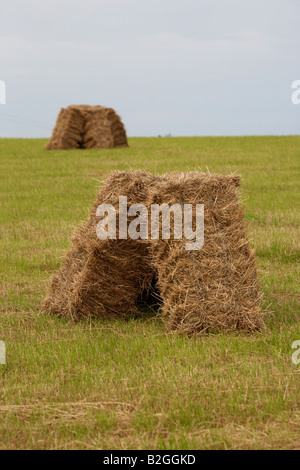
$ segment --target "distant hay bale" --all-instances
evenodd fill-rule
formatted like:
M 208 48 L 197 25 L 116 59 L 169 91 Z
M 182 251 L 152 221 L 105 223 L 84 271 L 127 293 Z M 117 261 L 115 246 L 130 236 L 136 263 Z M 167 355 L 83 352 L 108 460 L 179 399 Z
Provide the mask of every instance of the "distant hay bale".
M 195 334 L 207 331 L 230 330 L 258 331 L 264 329 L 263 314 L 259 305 L 260 298 L 254 254 L 249 246 L 242 210 L 239 205 L 239 177 L 207 174 L 197 172 L 177 173 L 155 176 L 145 172 L 126 172 L 116 171 L 108 177 L 94 204 L 87 222 L 74 233 L 71 251 L 67 254 L 63 268 L 53 277 L 49 294 L 44 302 L 44 309 L 59 316 L 82 317 L 123 317 L 138 310 L 137 303 L 143 292 L 151 290 L 155 277 L 162 304 L 162 314 L 168 330 L 182 333 Z M 109 203 L 118 208 L 119 196 L 127 196 L 128 206 L 135 203 L 145 204 L 150 215 L 151 204 L 204 204 L 204 245 L 202 249 L 190 251 L 185 250 L 186 238 L 176 240 L 171 229 L 170 240 L 139 240 L 98 240 L 95 228 L 100 218 L 96 216 L 96 208 L 103 203 Z M 195 215 L 193 215 L 193 229 L 195 224 Z M 119 219 L 117 214 L 117 227 Z
M 83 114 L 80 110 L 75 107 L 70 106 L 66 109 L 62 108 L 58 116 L 57 120 L 52 136 L 50 140 L 46 146 L 46 149 L 50 150 L 69 149 L 80 148 L 82 143 L 83 135 L 84 130 L 85 118 Z
M 46 146 L 47 150 L 71 149 L 82 148 L 86 149 L 99 148 L 128 147 L 128 143 L 125 128 L 119 116 L 113 109 L 100 106 L 78 105 L 72 105 L 66 108 L 62 108 L 58 116 L 57 121 L 50 140 Z

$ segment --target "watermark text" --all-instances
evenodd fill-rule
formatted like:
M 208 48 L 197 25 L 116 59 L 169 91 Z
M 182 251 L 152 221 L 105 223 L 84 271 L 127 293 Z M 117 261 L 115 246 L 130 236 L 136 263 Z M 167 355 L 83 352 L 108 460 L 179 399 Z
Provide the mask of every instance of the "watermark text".
M 291 99 L 293 104 L 298 105 L 296 104 L 300 104 L 300 80 L 294 80 L 292 84 L 292 89 L 296 89 L 295 90 L 292 94 Z
M 4 341 L 0 341 L 0 364 L 6 364 L 6 350 Z
M 294 349 L 298 348 L 292 355 L 292 362 L 296 365 L 300 364 L 300 340 L 297 340 L 292 343 L 292 348 Z
M 2 80 L 0 80 L 0 104 L 6 104 L 6 85 L 4 81 Z
M 152 204 L 150 207 L 150 215 L 148 208 L 143 204 L 133 204 L 127 207 L 127 196 L 119 196 L 119 206 L 116 208 L 111 204 L 103 204 L 99 205 L 96 211 L 96 217 L 103 217 L 98 223 L 96 229 L 97 236 L 100 240 L 113 239 L 125 239 L 129 238 L 135 240 L 141 239 L 168 240 L 172 237 L 175 240 L 186 239 L 185 250 L 199 250 L 203 247 L 204 241 L 204 204 L 183 204 L 175 203 L 169 206 L 168 204 Z M 117 215 L 119 221 L 117 234 Z M 128 224 L 128 218 L 130 218 L 130 222 Z

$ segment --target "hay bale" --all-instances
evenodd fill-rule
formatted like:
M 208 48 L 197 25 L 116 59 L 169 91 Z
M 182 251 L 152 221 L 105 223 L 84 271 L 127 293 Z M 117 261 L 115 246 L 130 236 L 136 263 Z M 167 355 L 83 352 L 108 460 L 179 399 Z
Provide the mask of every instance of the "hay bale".
M 84 115 L 79 108 L 70 106 L 66 109 L 62 108 L 58 116 L 54 130 L 52 136 L 50 140 L 46 145 L 46 149 L 51 150 L 80 148 L 82 143 L 85 120 Z
M 165 181 L 157 183 L 149 192 L 148 206 L 154 203 L 163 203 L 204 204 L 204 245 L 202 249 L 188 252 L 184 247 L 188 239 L 177 240 L 171 235 L 171 240 L 151 240 L 153 259 L 152 264 L 158 275 L 158 286 L 163 304 L 162 311 L 168 329 L 189 334 L 218 330 L 241 330 L 250 331 L 264 329 L 264 324 L 259 303 L 260 298 L 254 254 L 249 246 L 242 209 L 239 205 L 239 176 L 212 175 L 192 172 L 165 175 Z M 195 216 L 193 216 L 193 229 L 195 222 Z
M 66 316 L 74 318 L 87 317 L 126 317 L 129 313 L 138 313 L 137 302 L 140 295 L 150 288 L 154 274 L 151 264 L 151 259 L 148 246 L 135 240 L 98 240 L 96 233 L 96 226 L 100 218 L 96 216 L 96 209 L 100 204 L 107 203 L 118 206 L 119 196 L 127 196 L 129 206 L 138 200 L 142 203 L 146 203 L 148 188 L 155 183 L 157 177 L 141 171 L 131 172 L 114 171 L 108 177 L 92 208 L 87 222 L 76 230 L 73 237 L 71 250 L 66 256 L 64 263 L 60 271 L 54 275 L 50 287 L 50 291 L 43 303 L 43 309 L 48 312 L 60 316 Z
M 78 105 L 72 105 L 66 108 L 62 108 L 58 116 L 56 124 L 51 138 L 45 148 L 49 150 L 57 149 L 92 148 L 101 148 L 128 147 L 128 143 L 125 128 L 120 117 L 113 109 L 100 106 Z
M 126 132 L 121 119 L 113 109 L 101 107 L 95 107 L 86 114 L 86 118 L 83 139 L 83 148 L 103 148 L 124 147 L 128 147 Z
M 138 312 L 137 301 L 144 291 L 150 291 L 155 276 L 162 304 L 162 313 L 168 330 L 190 334 L 220 330 L 262 330 L 264 326 L 259 301 L 260 297 L 254 255 L 249 246 L 242 209 L 239 205 L 239 176 L 212 175 L 195 172 L 185 173 L 173 173 L 158 177 L 145 172 L 117 172 L 112 173 L 106 181 L 95 202 L 87 222 L 75 232 L 71 249 L 60 272 L 53 277 L 49 295 L 43 304 L 46 310 L 59 316 L 84 317 L 88 316 L 107 317 L 125 316 L 133 312 Z M 127 196 L 128 206 L 135 203 L 142 203 L 148 208 L 149 220 L 151 204 L 204 204 L 204 247 L 197 251 L 186 251 L 187 239 L 175 240 L 172 230 L 170 240 L 154 240 L 149 237 L 145 240 L 98 240 L 96 233 L 96 226 L 99 219 L 96 215 L 96 208 L 103 203 L 109 203 L 118 208 L 119 196 Z M 195 216 L 193 216 L 193 228 L 195 228 Z M 117 227 L 120 220 L 117 214 Z

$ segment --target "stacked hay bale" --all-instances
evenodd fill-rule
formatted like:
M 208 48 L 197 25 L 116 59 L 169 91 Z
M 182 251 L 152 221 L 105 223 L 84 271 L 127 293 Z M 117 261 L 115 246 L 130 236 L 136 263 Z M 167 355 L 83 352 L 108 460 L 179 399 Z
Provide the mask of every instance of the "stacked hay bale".
M 113 109 L 100 106 L 78 105 L 72 105 L 68 107 L 61 109 L 51 138 L 45 148 L 49 150 L 83 148 L 101 148 L 128 147 L 128 143 L 125 128 L 120 117 Z
M 69 149 L 80 148 L 82 144 L 83 135 L 85 122 L 85 118 L 81 110 L 77 107 L 71 106 L 66 109 L 62 108 L 58 116 L 57 120 L 52 136 L 50 140 L 46 145 L 46 149 L 50 150 Z
M 43 304 L 43 308 L 50 313 L 60 316 L 66 316 L 74 318 L 89 317 L 125 317 L 129 314 L 138 312 L 137 303 L 139 296 L 146 290 L 150 289 L 154 274 L 150 261 L 150 253 L 147 245 L 134 240 L 98 240 L 96 232 L 96 227 L 99 219 L 96 215 L 96 209 L 101 204 L 111 204 L 118 208 L 119 196 L 127 196 L 128 206 L 138 200 L 146 203 L 149 188 L 154 184 L 158 178 L 148 173 L 138 171 L 133 173 L 128 172 L 114 171 L 107 179 L 92 208 L 87 222 L 76 230 L 73 237 L 71 250 L 66 256 L 64 263 L 60 271 L 54 275 L 50 287 L 50 291 Z M 119 226 L 119 219 L 117 213 L 117 229 Z
M 166 175 L 165 180 L 157 184 L 149 190 L 148 206 L 153 203 L 180 204 L 204 204 L 204 246 L 201 250 L 186 251 L 185 246 L 188 241 L 183 235 L 183 240 L 175 240 L 172 234 L 170 240 L 150 240 L 153 257 L 152 264 L 158 275 L 158 286 L 163 304 L 162 310 L 168 329 L 189 334 L 215 330 L 243 330 L 250 331 L 264 329 L 262 314 L 259 304 L 260 299 L 254 253 L 250 248 L 247 238 L 243 212 L 239 205 L 239 176 L 214 175 L 192 172 L 179 174 L 177 173 Z M 195 214 L 192 221 L 195 230 Z
M 120 118 L 113 109 L 98 106 L 91 110 L 86 114 L 86 118 L 83 139 L 83 148 L 104 148 L 123 147 L 127 147 L 128 145 L 125 128 Z
M 107 180 L 94 205 L 87 223 L 75 233 L 71 250 L 62 269 L 53 279 L 50 292 L 44 304 L 46 310 L 60 316 L 65 315 L 77 318 L 86 316 L 107 317 L 125 316 L 132 312 L 138 312 L 137 302 L 144 290 L 150 290 L 154 276 L 158 278 L 157 283 L 162 304 L 162 313 L 168 330 L 190 334 L 223 329 L 252 331 L 264 329 L 263 315 L 259 305 L 260 297 L 254 255 L 248 244 L 243 212 L 239 205 L 239 176 L 212 175 L 195 172 L 169 174 L 159 177 L 143 172 L 113 172 Z M 96 233 L 96 226 L 99 219 L 96 214 L 97 207 L 103 203 L 109 203 L 118 208 L 119 196 L 127 196 L 128 206 L 138 203 L 146 205 L 150 218 L 152 204 L 204 204 L 204 245 L 201 250 L 186 251 L 187 238 L 183 232 L 183 239 L 175 239 L 172 229 L 169 240 L 156 239 L 136 240 L 98 240 Z M 195 229 L 195 215 L 193 215 L 193 229 Z M 151 229 L 151 221 L 149 217 L 149 234 Z M 120 220 L 117 214 L 117 227 Z M 162 222 L 160 218 L 160 231 Z

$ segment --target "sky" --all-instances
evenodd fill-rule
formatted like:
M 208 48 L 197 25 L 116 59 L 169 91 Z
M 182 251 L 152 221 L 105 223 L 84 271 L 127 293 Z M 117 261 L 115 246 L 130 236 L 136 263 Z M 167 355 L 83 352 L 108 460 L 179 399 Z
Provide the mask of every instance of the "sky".
M 36 0 L 0 0 L 0 80 L 6 84 L 6 104 L 0 104 L 0 137 L 49 137 L 60 109 L 71 104 L 87 104 L 113 107 L 121 116 L 129 136 L 153 136 L 170 134 L 175 136 L 262 135 L 300 134 L 300 106 L 292 103 L 292 82 L 300 79 L 300 0 Z

